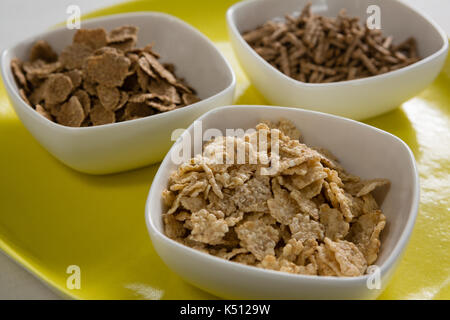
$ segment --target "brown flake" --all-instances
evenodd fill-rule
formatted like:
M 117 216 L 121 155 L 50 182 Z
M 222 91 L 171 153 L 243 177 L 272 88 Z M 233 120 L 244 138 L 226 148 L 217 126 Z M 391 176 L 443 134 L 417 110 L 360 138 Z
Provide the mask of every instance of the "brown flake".
M 146 72 L 140 67 L 136 68 L 137 79 L 138 85 L 139 83 L 140 88 L 143 92 L 147 92 L 150 80 L 150 78 Z
M 61 73 L 57 73 L 49 76 L 45 86 L 45 104 L 55 104 L 60 103 L 66 100 L 66 99 L 72 91 L 73 87 L 72 83 L 69 77 Z
M 99 125 L 114 123 L 115 121 L 115 114 L 113 111 L 106 109 L 100 102 L 96 102 L 90 112 L 90 118 L 94 126 Z
M 194 94 L 190 93 L 183 93 L 182 96 L 182 100 L 184 104 L 185 105 L 189 105 L 197 102 L 201 100 Z
M 148 101 L 147 104 L 149 106 L 159 111 L 160 112 L 166 112 L 174 110 L 176 107 L 176 105 L 174 104 L 166 105 L 156 102 L 152 101 Z
M 51 115 L 45 108 L 38 104 L 36 106 L 36 111 L 44 117 L 51 121 L 53 121 L 53 119 Z
M 124 91 L 121 91 L 120 93 L 121 95 L 120 100 L 118 105 L 116 106 L 115 111 L 117 111 L 121 109 L 125 106 L 128 101 L 129 97 L 128 93 Z
M 117 88 L 113 87 L 108 87 L 101 84 L 97 86 L 97 94 L 100 101 L 105 108 L 112 111 L 116 110 L 117 107 L 120 101 L 121 97 L 120 91 Z
M 183 237 L 186 233 L 186 229 L 183 227 L 183 223 L 179 221 L 172 215 L 167 215 L 167 214 L 163 216 L 164 223 L 165 229 L 164 227 L 165 234 L 172 238 L 179 238 Z
M 132 39 L 128 39 L 128 40 L 121 42 L 110 43 L 108 46 L 112 48 L 114 48 L 123 52 L 126 52 L 131 50 L 135 47 L 136 43 L 136 40 Z
M 75 69 L 72 70 L 67 72 L 63 73 L 70 78 L 73 86 L 73 88 L 78 88 L 81 84 L 83 80 L 83 76 L 82 71 Z
M 166 80 L 171 84 L 173 85 L 177 84 L 177 81 L 173 74 L 169 71 L 158 61 L 156 57 L 155 57 L 151 54 L 147 52 L 142 52 L 143 55 L 148 62 L 152 68 L 152 69 L 156 71 L 160 77 Z
M 59 60 L 65 68 L 70 70 L 73 69 L 81 69 L 86 58 L 88 58 L 93 53 L 93 49 L 85 44 L 79 43 L 75 43 L 64 48 L 59 57 Z
M 48 63 L 55 62 L 58 58 L 57 54 L 56 54 L 48 43 L 44 40 L 39 40 L 37 41 L 36 41 L 31 49 L 30 56 L 30 61 L 42 60 Z
M 20 60 L 16 58 L 15 58 L 11 60 L 11 66 L 12 72 L 14 76 L 20 87 L 22 87 L 28 90 L 28 87 L 27 80 L 22 70 L 21 64 L 22 66 L 22 64 Z
M 82 105 L 85 116 L 89 115 L 91 107 L 91 100 L 88 94 L 85 90 L 79 89 L 73 93 L 73 96 L 77 97 L 81 105 Z
M 98 28 L 96 29 L 81 29 L 77 30 L 73 38 L 73 43 L 82 44 L 86 45 L 94 50 L 107 46 L 107 36 L 106 31 L 102 28 Z
M 61 106 L 60 110 L 57 115 L 56 119 L 58 123 L 66 126 L 75 127 L 79 127 L 83 121 L 85 117 L 83 109 L 77 97 L 73 95 L 69 100 L 69 101 L 65 103 Z
M 44 107 L 47 111 L 49 111 L 52 116 L 57 117 L 61 109 L 62 105 L 63 104 L 45 104 Z
M 111 43 L 124 42 L 128 40 L 132 40 L 136 41 L 137 37 L 138 27 L 130 25 L 123 25 L 125 26 L 118 27 L 110 31 L 108 35 L 108 43 Z
M 20 88 L 22 89 L 19 89 L 19 94 L 22 99 L 29 105 L 32 106 L 32 104 L 30 102 L 24 89 Z
M 141 68 L 149 77 L 156 78 L 156 75 L 152 70 L 148 61 L 145 57 L 141 57 L 140 59 L 139 57 L 138 63 Z
M 149 106 L 148 106 L 144 103 L 138 103 L 128 102 L 125 107 L 125 113 L 124 115 L 125 119 L 129 120 L 136 119 L 149 116 L 155 113 L 154 112 Z
M 156 99 L 160 99 L 157 97 L 159 97 L 158 95 L 151 93 L 139 93 L 134 95 L 129 98 L 129 101 L 135 103 L 144 103 L 148 101 L 149 100 Z
M 61 71 L 63 65 L 59 61 L 50 63 L 46 63 L 45 61 L 41 60 L 37 60 L 33 62 L 26 62 L 22 65 L 25 72 L 27 80 L 31 82 L 34 86 L 40 84 L 42 80 L 46 79 L 50 74 Z
M 161 100 L 168 102 L 177 104 L 181 102 L 180 97 L 175 88 L 175 87 L 163 80 L 159 79 L 151 79 L 148 87 L 148 91 L 153 94 L 159 96 Z

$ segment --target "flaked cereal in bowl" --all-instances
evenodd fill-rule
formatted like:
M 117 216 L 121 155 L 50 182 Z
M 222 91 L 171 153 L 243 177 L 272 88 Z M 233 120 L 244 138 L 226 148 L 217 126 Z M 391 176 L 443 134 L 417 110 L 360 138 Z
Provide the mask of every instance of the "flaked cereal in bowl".
M 2 74 L 9 97 L 18 116 L 30 132 L 51 154 L 70 167 L 86 173 L 103 174 L 128 170 L 160 161 L 173 143 L 172 132 L 179 128 L 185 128 L 195 119 L 207 111 L 232 102 L 235 85 L 234 73 L 225 58 L 207 38 L 188 24 L 170 15 L 153 12 L 114 15 L 102 18 L 83 21 L 80 30 L 70 30 L 64 27 L 41 34 L 4 51 L 2 55 Z
M 256 106 L 231 106 L 208 112 L 185 132 L 169 152 L 154 179 L 146 205 L 147 226 L 155 248 L 167 265 L 190 282 L 214 294 L 230 298 L 293 299 L 319 298 L 324 299 L 375 298 L 386 284 L 408 240 L 417 211 L 418 195 L 418 180 L 413 156 L 408 147 L 398 138 L 364 124 L 325 114 L 291 108 Z M 374 276 L 380 281 L 374 290 L 370 284 Z M 393 151 L 386 155 L 386 148 Z
M 238 59 L 253 84 L 269 102 L 275 105 L 299 107 L 338 115 L 358 120 L 375 116 L 394 109 L 429 85 L 441 70 L 448 51 L 448 41 L 445 32 L 433 21 L 403 2 L 395 0 L 284 0 L 247 0 L 233 5 L 227 12 L 227 21 L 231 43 Z
M 175 76 L 175 66 L 170 63 L 163 64 L 159 62 L 160 55 L 153 50 L 151 42 L 142 48 L 135 47 L 138 39 L 138 27 L 130 25 L 125 25 L 113 29 L 108 34 L 104 28 L 78 29 L 73 36 L 73 42 L 62 50 L 59 56 L 45 40 L 36 41 L 30 51 L 29 60 L 23 62 L 15 57 L 11 62 L 11 69 L 15 77 L 21 97 L 40 114 L 46 118 L 62 125 L 74 127 L 87 127 L 137 119 L 177 109 L 200 101 L 193 88 Z
M 165 235 L 185 245 L 224 259 L 262 268 L 298 274 L 326 276 L 360 276 L 366 273 L 367 267 L 375 263 L 381 243 L 379 239 L 387 221 L 371 192 L 377 188 L 389 184 L 389 180 L 383 179 L 361 180 L 359 176 L 350 175 L 328 151 L 312 149 L 299 141 L 300 133 L 291 121 L 282 119 L 276 123 L 263 121 L 253 130 L 241 137 L 217 137 L 206 143 L 202 154 L 185 161 L 170 175 L 168 188 L 161 195 L 169 209 L 163 215 Z

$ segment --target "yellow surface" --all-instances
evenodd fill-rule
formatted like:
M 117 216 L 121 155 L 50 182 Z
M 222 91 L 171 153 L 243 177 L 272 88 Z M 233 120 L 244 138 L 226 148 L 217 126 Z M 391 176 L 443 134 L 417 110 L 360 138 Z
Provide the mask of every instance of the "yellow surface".
M 0 83 L 0 247 L 46 281 L 69 296 L 85 299 L 147 299 L 208 298 L 212 296 L 186 283 L 164 265 L 153 249 L 144 223 L 144 203 L 157 166 L 153 166 L 131 172 L 106 176 L 90 176 L 76 172 L 64 166 L 46 152 L 25 129 L 10 106 L 4 88 Z M 393 133 L 405 141 L 414 152 L 419 167 L 421 182 L 421 199 L 420 210 L 411 241 L 394 277 L 381 297 L 385 299 L 450 299 L 450 214 L 449 210 L 450 184 L 450 59 L 444 70 L 430 87 L 394 111 L 366 122 Z M 177 16 L 199 29 L 214 41 L 232 63 L 238 77 L 237 104 L 265 104 L 261 96 L 250 84 L 236 62 L 228 43 L 224 17 L 226 9 L 233 1 L 154 0 L 128 3 L 92 13 L 89 17 L 125 12 L 149 10 L 166 12 Z M 81 269 L 81 290 L 66 289 L 66 270 L 69 265 L 78 265 Z

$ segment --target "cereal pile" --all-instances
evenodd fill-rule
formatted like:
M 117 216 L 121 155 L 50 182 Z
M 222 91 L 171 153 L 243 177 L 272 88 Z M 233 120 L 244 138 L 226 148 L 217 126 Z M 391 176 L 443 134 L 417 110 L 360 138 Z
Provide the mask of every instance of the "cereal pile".
M 299 141 L 300 133 L 290 121 L 282 120 L 278 123 L 264 122 L 257 125 L 256 132 L 240 137 L 216 138 L 205 145 L 203 153 L 187 161 L 171 174 L 168 187 L 161 195 L 169 210 L 163 215 L 165 235 L 185 245 L 224 259 L 262 268 L 298 274 L 347 277 L 363 275 L 368 267 L 376 261 L 380 246 L 380 234 L 385 226 L 386 220 L 371 193 L 377 187 L 390 183 L 386 179 L 363 180 L 346 172 L 330 154 L 323 150 L 310 148 Z M 267 149 L 260 144 L 256 149 L 251 142 L 262 133 L 268 136 L 267 142 L 279 135 L 279 165 L 270 175 L 262 174 L 262 168 L 268 168 L 268 164 L 264 165 L 262 150 L 269 150 L 266 155 L 272 156 L 269 141 Z M 214 160 L 226 156 L 227 150 L 225 141 L 230 141 L 237 151 L 241 146 L 246 154 L 246 159 L 259 159 L 251 164 L 246 160 L 241 165 Z
M 39 113 L 50 120 L 66 126 L 81 127 L 101 125 L 135 119 L 173 110 L 199 101 L 195 91 L 174 75 L 174 66 L 170 64 L 162 64 L 158 61 L 159 55 L 152 50 L 152 46 L 148 45 L 141 49 L 136 48 L 138 27 L 126 25 L 115 29 L 108 33 L 103 28 L 78 30 L 73 37 L 73 43 L 65 48 L 58 56 L 48 43 L 42 40 L 37 41 L 31 49 L 29 61 L 22 62 L 18 59 L 12 59 L 11 67 L 23 99 Z
M 326 83 L 357 79 L 381 74 L 405 67 L 420 60 L 417 54 L 415 38 L 410 38 L 398 45 L 393 45 L 393 36 L 384 37 L 380 30 L 368 28 L 359 24 L 359 18 L 346 16 L 345 10 L 342 10 L 336 18 L 332 18 L 311 14 L 311 3 L 309 3 L 297 17 L 286 15 L 284 22 L 278 22 L 270 21 L 254 30 L 244 33 L 243 37 L 254 50 L 264 59 L 284 74 L 299 81 L 311 83 Z

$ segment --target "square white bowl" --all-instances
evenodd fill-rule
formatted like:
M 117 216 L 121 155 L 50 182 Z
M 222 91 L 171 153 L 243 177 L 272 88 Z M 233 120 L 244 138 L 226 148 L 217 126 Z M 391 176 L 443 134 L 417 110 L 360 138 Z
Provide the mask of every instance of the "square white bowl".
M 277 105 L 299 107 L 334 114 L 359 120 L 378 115 L 396 108 L 402 103 L 417 94 L 431 83 L 438 74 L 444 64 L 448 49 L 448 40 L 444 31 L 429 18 L 402 2 L 394 0 L 312 0 L 312 11 L 325 16 L 336 17 L 341 8 L 346 8 L 349 16 L 357 16 L 363 24 L 368 18 L 367 9 L 369 5 L 378 5 L 381 10 L 381 29 L 384 35 L 392 35 L 395 43 L 400 43 L 410 37 L 416 37 L 419 54 L 423 59 L 407 67 L 380 75 L 356 80 L 320 84 L 300 82 L 287 76 L 272 66 L 261 57 L 246 43 L 241 34 L 257 27 L 274 18 L 282 18 L 286 14 L 300 11 L 310 0 L 248 0 L 236 4 L 229 8 L 226 16 L 230 39 L 235 53 L 242 67 L 246 72 L 252 83 L 265 97 L 270 103 Z
M 178 167 L 172 160 L 172 152 L 178 150 L 182 137 L 173 146 L 163 161 L 153 181 L 146 204 L 146 223 L 154 247 L 165 263 L 187 281 L 217 296 L 229 298 L 260 299 L 367 299 L 376 298 L 386 286 L 408 242 L 417 214 L 419 199 L 419 180 L 414 158 L 410 149 L 402 140 L 382 130 L 351 120 L 323 113 L 292 108 L 257 106 L 231 106 L 216 109 L 207 113 L 198 119 L 203 132 L 210 128 L 217 128 L 224 134 L 227 128 L 232 129 L 241 128 L 245 130 L 253 127 L 261 120 L 266 119 L 275 121 L 284 118 L 291 120 L 300 130 L 306 144 L 325 148 L 332 152 L 349 172 L 365 178 L 387 178 L 391 180 L 391 188 L 380 205 L 387 219 L 387 225 L 381 236 L 382 245 L 376 265 L 380 266 L 381 290 L 369 289 L 367 285 L 368 276 L 343 278 L 296 275 L 248 266 L 218 258 L 183 245 L 164 235 L 162 215 L 167 210 L 162 200 L 162 192 L 168 185 L 169 174 Z M 194 123 L 184 132 L 194 138 Z
M 39 39 L 44 39 L 58 52 L 71 43 L 75 30 L 69 30 L 64 27 L 39 34 L 4 51 L 1 58 L 2 75 L 9 98 L 17 114 L 25 126 L 40 143 L 55 157 L 73 169 L 92 174 L 107 174 L 136 168 L 161 161 L 173 142 L 170 137 L 176 128 L 187 128 L 195 118 L 216 107 L 232 103 L 236 81 L 233 71 L 224 57 L 209 39 L 191 26 L 177 18 L 164 13 L 152 12 L 113 15 L 96 19 L 82 21 L 82 28 L 91 28 L 102 27 L 109 30 L 122 25 L 130 24 L 139 27 L 137 48 L 154 42 L 154 50 L 162 55 L 161 61 L 175 63 L 177 76 L 184 78 L 195 89 L 202 100 L 186 107 L 140 119 L 92 127 L 75 128 L 59 125 L 41 116 L 21 99 L 10 66 L 10 60 L 16 57 L 22 60 L 27 60 L 32 44 Z

